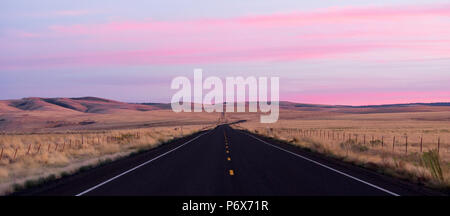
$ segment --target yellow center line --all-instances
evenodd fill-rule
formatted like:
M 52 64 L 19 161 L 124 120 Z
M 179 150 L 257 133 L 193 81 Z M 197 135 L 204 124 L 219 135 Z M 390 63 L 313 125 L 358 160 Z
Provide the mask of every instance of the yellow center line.
M 234 175 L 234 172 L 231 168 L 229 171 L 229 175 L 232 176 Z

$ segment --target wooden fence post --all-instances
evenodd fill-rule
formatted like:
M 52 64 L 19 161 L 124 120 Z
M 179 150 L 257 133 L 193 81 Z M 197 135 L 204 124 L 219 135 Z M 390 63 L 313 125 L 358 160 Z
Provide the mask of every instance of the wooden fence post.
M 18 148 L 16 148 L 15 151 L 13 159 L 15 160 L 17 154 Z
M 366 143 L 366 135 L 364 133 L 364 146 Z
M 32 144 L 30 144 L 28 148 L 27 154 L 29 154 L 31 147 Z
M 2 159 L 3 151 L 4 151 L 3 147 L 2 147 L 0 155 L 0 161 Z
M 405 153 L 409 152 L 408 151 L 408 136 L 406 136 L 405 139 Z
M 50 152 L 51 143 L 49 143 L 48 148 L 48 152 Z
M 395 135 L 393 138 L 393 142 L 392 149 L 394 152 L 395 144 Z
M 383 149 L 384 145 L 384 136 L 382 136 L 382 143 L 381 144 Z
M 38 147 L 37 153 L 41 152 L 40 151 L 41 145 L 41 142 Z
M 420 152 L 422 152 L 423 144 L 423 136 L 421 136 L 420 147 Z

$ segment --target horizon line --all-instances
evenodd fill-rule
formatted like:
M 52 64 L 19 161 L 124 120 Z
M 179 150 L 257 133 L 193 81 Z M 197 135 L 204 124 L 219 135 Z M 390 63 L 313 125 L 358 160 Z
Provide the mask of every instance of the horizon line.
M 300 102 L 285 100 L 279 100 L 279 103 L 282 102 L 290 103 L 295 104 L 299 104 L 319 106 L 333 106 L 352 107 L 356 107 L 379 106 L 402 105 L 416 105 L 425 104 L 423 105 L 430 104 L 449 104 L 450 106 L 450 100 L 448 101 L 423 102 L 420 101 L 404 103 L 396 103 L 374 104 L 361 104 L 355 105 L 337 104 L 315 103 L 310 103 Z M 132 104 L 144 104 L 148 103 L 161 104 L 172 104 L 169 102 L 160 102 L 154 101 L 138 102 L 124 101 L 117 99 L 112 99 L 100 97 L 92 96 L 67 97 L 43 97 L 29 96 L 31 97 L 27 97 L 12 99 L 0 99 L 0 101 L 21 100 L 26 99 L 39 98 L 37 99 L 64 98 L 70 99 L 91 98 L 95 98 L 125 103 Z M 249 103 L 259 103 L 259 101 L 235 101 L 232 103 L 244 103 L 242 102 Z M 194 103 L 191 101 L 192 104 L 196 104 Z M 222 103 L 226 103 L 228 102 L 224 102 Z

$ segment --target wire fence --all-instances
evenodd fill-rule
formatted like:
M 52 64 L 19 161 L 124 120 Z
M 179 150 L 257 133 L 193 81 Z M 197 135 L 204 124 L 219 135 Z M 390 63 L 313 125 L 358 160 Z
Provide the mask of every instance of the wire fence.
M 70 151 L 79 150 L 89 147 L 93 147 L 101 145 L 105 143 L 113 143 L 111 142 L 119 143 L 132 142 L 141 138 L 141 132 L 137 132 L 135 133 L 127 133 L 119 135 L 109 135 L 97 134 L 99 135 L 88 134 L 86 135 L 82 134 L 77 138 L 64 138 L 60 141 L 37 142 L 28 144 L 12 146 L 4 147 L 5 146 L 0 147 L 0 160 L 14 160 L 25 157 L 29 156 L 33 156 L 45 153 L 58 153 Z
M 420 153 L 435 149 L 443 157 L 449 157 L 449 146 L 447 142 L 449 139 L 448 134 L 441 135 L 439 134 L 416 134 L 418 133 L 410 134 L 400 132 L 386 133 L 381 132 L 363 133 L 353 131 L 349 131 L 326 129 L 310 129 L 288 128 L 260 128 L 256 130 L 262 131 L 267 135 L 274 137 L 275 136 L 286 138 L 288 140 L 302 138 L 308 138 L 316 141 L 333 145 L 343 145 L 347 144 L 364 146 L 366 148 L 376 150 L 390 151 L 396 153 L 403 153 L 407 154 L 412 153 Z
M 113 153 L 118 151 L 139 148 L 164 142 L 173 138 L 182 137 L 197 131 L 202 131 L 211 128 L 211 125 L 187 125 L 176 127 L 151 128 L 99 131 L 76 132 L 70 133 L 42 134 L 0 134 L 0 162 L 14 162 L 22 159 L 31 158 L 36 159 L 43 155 L 56 154 L 72 155 L 91 154 L 95 155 L 107 152 Z

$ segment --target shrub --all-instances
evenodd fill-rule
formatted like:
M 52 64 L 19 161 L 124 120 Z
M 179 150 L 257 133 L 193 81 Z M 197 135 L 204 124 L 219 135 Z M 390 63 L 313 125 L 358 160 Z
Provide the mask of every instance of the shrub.
M 366 146 L 358 144 L 354 144 L 356 145 L 351 145 L 351 147 L 352 151 L 361 152 L 365 152 L 369 150 L 370 149 Z
M 425 167 L 429 170 L 434 179 L 440 181 L 438 182 L 443 182 L 444 180 L 443 174 L 439 157 L 439 152 L 438 154 L 437 150 L 431 150 L 422 154 L 422 162 Z

